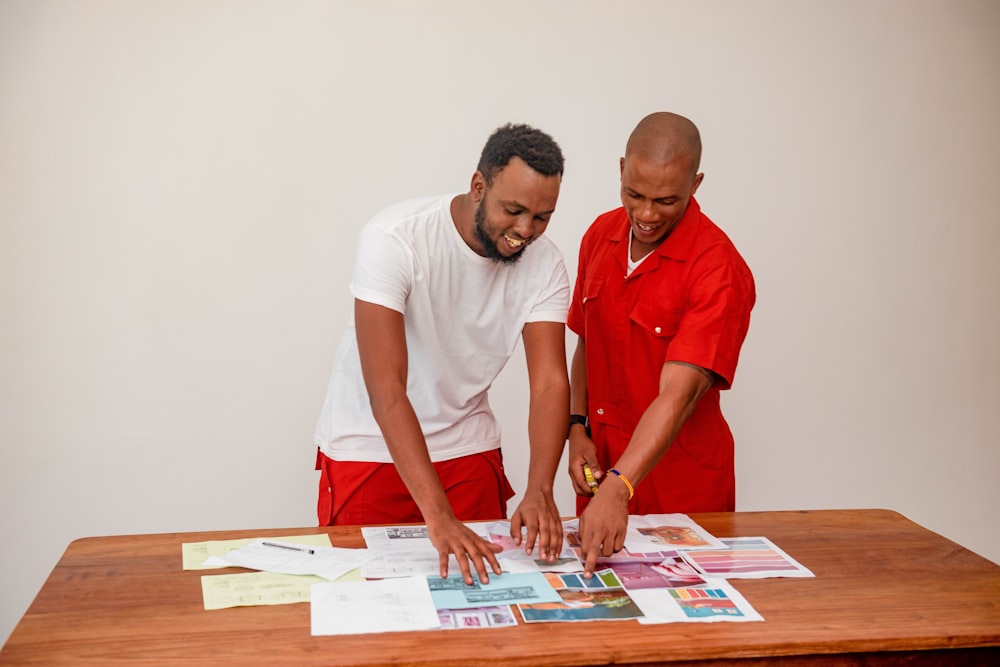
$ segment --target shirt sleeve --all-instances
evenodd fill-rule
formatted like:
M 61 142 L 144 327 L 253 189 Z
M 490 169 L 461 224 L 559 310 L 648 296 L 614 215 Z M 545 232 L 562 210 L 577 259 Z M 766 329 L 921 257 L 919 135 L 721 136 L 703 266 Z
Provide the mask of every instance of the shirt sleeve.
M 375 223 L 370 223 L 362 229 L 350 289 L 353 296 L 357 299 L 379 305 L 404 313 L 413 275 L 413 253 L 401 239 L 383 226 Z
M 544 286 L 539 293 L 539 298 L 526 317 L 526 323 L 545 321 L 557 322 L 565 324 L 567 317 L 570 295 L 568 275 L 563 258 L 556 252 L 555 261 L 553 261 Z
M 689 305 L 682 315 L 678 330 L 667 351 L 666 361 L 682 361 L 709 369 L 721 378 L 721 388 L 728 389 L 733 381 L 741 347 L 749 327 L 750 313 L 755 301 L 755 287 L 751 273 L 744 263 L 723 253 L 710 252 L 696 259 L 689 291 Z
M 584 285 L 586 284 L 587 262 L 590 253 L 587 245 L 590 234 L 589 229 L 581 240 L 578 256 L 577 273 L 568 315 L 567 324 L 568 328 L 580 337 L 584 337 L 584 317 L 582 305 Z

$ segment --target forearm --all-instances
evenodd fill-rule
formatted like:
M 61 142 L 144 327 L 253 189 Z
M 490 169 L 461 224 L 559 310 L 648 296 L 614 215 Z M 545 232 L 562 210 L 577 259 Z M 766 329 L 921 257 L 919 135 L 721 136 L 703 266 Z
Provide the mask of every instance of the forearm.
M 553 382 L 539 391 L 533 391 L 529 405 L 528 430 L 530 449 L 530 456 L 527 489 L 540 491 L 548 494 L 552 493 L 554 479 L 565 444 L 568 422 L 569 386 L 564 382 Z
M 417 417 L 411 403 L 404 394 L 381 401 L 372 400 L 373 412 L 396 468 L 425 519 L 430 522 L 437 516 L 453 516 L 451 507 L 433 464 Z
M 530 456 L 527 493 L 542 492 L 551 500 L 554 476 L 566 441 L 569 411 L 569 381 L 566 367 L 565 328 L 562 324 L 554 322 L 535 322 L 526 325 L 522 334 L 528 371 L 530 397 L 529 401 L 528 430 L 530 449 Z
M 584 340 L 581 336 L 578 340 L 571 362 L 570 375 L 570 413 L 587 416 L 588 407 L 588 394 L 586 370 L 586 353 Z

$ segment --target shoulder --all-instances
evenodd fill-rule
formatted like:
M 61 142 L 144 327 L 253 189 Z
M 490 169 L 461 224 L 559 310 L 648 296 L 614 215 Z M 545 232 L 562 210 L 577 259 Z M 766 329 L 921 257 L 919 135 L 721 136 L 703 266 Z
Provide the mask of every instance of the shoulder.
M 387 229 L 404 228 L 418 224 L 442 218 L 448 210 L 448 206 L 451 200 L 451 195 L 442 196 L 438 195 L 410 199 L 398 202 L 379 211 L 368 221 L 367 226 Z
M 564 262 L 562 252 L 552 239 L 547 236 L 543 235 L 534 240 L 528 248 L 526 253 L 522 260 L 548 265 L 560 263 Z M 519 262 L 513 266 L 523 263 Z
M 702 213 L 700 222 L 694 244 L 694 256 L 701 259 L 713 259 L 718 262 L 730 263 L 749 272 L 749 269 L 744 259 L 726 232 L 717 225 L 707 216 Z
M 611 242 L 617 243 L 625 236 L 629 223 L 627 215 L 623 206 L 600 214 L 589 226 L 581 239 L 581 250 L 587 249 L 592 250 L 601 245 Z
M 628 218 L 624 208 L 620 207 L 601 214 L 592 222 L 586 230 L 580 242 L 580 251 L 581 259 L 593 256 L 597 253 L 603 253 L 618 245 L 623 239 L 627 239 L 629 224 Z
M 623 207 L 619 207 L 598 215 L 588 228 L 585 234 L 585 237 L 599 238 L 605 236 L 620 234 L 622 229 L 628 225 L 628 218 Z

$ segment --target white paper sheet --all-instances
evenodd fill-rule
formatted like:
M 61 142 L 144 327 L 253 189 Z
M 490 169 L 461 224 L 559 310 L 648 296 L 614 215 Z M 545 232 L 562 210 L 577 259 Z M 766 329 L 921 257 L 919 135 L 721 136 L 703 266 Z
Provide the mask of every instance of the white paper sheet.
M 405 526 L 365 527 L 361 529 L 367 547 L 371 550 L 412 552 L 429 551 L 437 552 L 429 537 L 427 526 L 423 525 L 407 525 Z M 475 522 L 464 524 L 471 530 L 487 540 L 487 532 L 488 522 Z
M 705 576 L 727 578 L 814 577 L 813 573 L 793 559 L 766 537 L 722 538 L 724 549 L 702 550 L 681 553 L 682 557 Z
M 737 590 L 723 579 L 706 579 L 706 583 L 702 586 L 679 588 L 653 588 L 628 591 L 630 595 L 645 615 L 637 620 L 641 624 L 654 624 L 678 622 L 740 622 L 764 620 Z
M 312 636 L 375 633 L 436 629 L 442 626 L 425 577 L 406 577 L 374 581 L 313 584 L 311 591 L 311 632 Z
M 299 575 L 312 574 L 333 581 L 375 557 L 369 550 L 332 547 L 322 547 L 285 542 L 267 538 L 262 538 L 220 556 L 213 556 L 204 562 L 210 564 L 220 563 L 225 565 L 243 567 L 256 570 Z
M 503 547 L 503 551 L 497 554 L 498 561 L 505 572 L 515 573 L 536 572 L 583 572 L 583 566 L 576 553 L 567 540 L 564 538 L 560 553 L 554 562 L 545 561 L 538 558 L 537 542 L 531 554 L 524 553 L 524 545 L 527 534 L 526 528 L 522 530 L 522 545 L 518 547 L 510 536 L 511 523 L 507 522 L 497 522 L 488 525 L 487 532 L 490 541 Z M 563 523 L 564 536 L 569 533 L 570 529 L 575 531 L 577 521 Z
M 684 514 L 652 514 L 630 516 L 626 536 L 624 547 L 634 553 L 656 552 L 670 549 L 683 550 L 715 548 L 726 548 L 721 541 Z

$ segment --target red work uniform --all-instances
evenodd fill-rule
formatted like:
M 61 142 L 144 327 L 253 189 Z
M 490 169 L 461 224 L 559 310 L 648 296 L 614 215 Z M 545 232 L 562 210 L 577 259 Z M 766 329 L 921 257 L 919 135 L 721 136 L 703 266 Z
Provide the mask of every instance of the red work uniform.
M 720 390 L 730 388 L 755 299 L 754 279 L 748 267 L 728 237 L 703 213 L 693 197 L 682 219 L 668 237 L 626 278 L 631 228 L 623 207 L 603 214 L 594 221 L 581 242 L 577 279 L 567 325 L 584 340 L 586 352 L 588 415 L 600 465 L 604 471 L 615 464 L 625 450 L 642 415 L 659 392 L 659 379 L 664 362 L 686 362 L 714 372 L 717 380 L 703 396 L 662 459 L 637 487 L 629 506 L 629 514 L 678 513 L 735 510 L 734 438 L 720 410 Z M 577 500 L 577 513 L 582 512 L 589 499 L 580 495 Z

